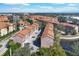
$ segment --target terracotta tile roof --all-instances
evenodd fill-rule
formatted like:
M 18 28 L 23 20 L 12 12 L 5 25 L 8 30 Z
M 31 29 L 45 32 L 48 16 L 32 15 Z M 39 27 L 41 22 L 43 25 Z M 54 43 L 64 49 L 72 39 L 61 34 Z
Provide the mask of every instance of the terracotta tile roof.
M 33 24 L 28 27 L 29 28 L 24 29 L 16 34 L 16 36 L 19 36 L 21 38 L 25 38 L 25 36 L 31 33 L 33 29 L 34 29 L 39 25 L 35 24 Z
M 7 16 L 0 16 L 0 22 L 9 21 Z
M 7 28 L 10 24 L 7 16 L 5 16 L 1 15 L 0 18 L 0 29 Z
M 18 36 L 21 38 L 23 38 L 27 35 L 25 34 L 28 34 L 32 31 L 29 29 L 25 29 L 16 34 Z
M 53 26 L 53 24 L 47 24 L 45 28 L 41 38 L 47 37 L 52 38 L 54 38 Z
M 47 23 L 52 23 L 53 25 L 53 23 L 57 24 L 61 24 L 65 26 L 71 27 L 75 27 L 77 26 L 72 24 L 66 23 L 59 23 L 58 19 L 56 18 L 58 17 L 51 17 L 38 15 L 30 15 L 32 16 L 28 16 L 33 19 L 34 19 L 38 18 L 39 20 L 49 22 Z
M 6 28 L 10 25 L 9 24 L 8 22 L 0 22 L 0 29 Z
M 59 23 L 58 20 L 58 18 L 56 17 L 52 17 L 44 16 L 36 15 L 32 15 L 27 17 L 32 19 L 32 20 L 36 19 L 47 22 L 54 23 Z
M 55 16 L 54 18 L 51 18 L 48 22 L 52 23 L 56 23 L 56 24 L 60 22 L 58 20 Z
M 73 28 L 77 26 L 78 25 L 75 25 L 67 23 L 59 23 L 62 24 L 64 26 L 69 27 L 73 27 Z

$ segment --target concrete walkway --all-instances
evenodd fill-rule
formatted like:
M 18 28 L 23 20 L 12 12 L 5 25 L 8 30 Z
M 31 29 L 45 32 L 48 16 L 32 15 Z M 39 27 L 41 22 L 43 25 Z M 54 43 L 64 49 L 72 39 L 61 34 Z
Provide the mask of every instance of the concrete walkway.
M 71 35 L 67 36 L 66 34 L 66 36 L 64 35 L 59 37 L 61 38 L 60 39 L 70 40 L 74 40 L 79 39 L 79 35 Z
M 9 40 L 8 38 L 7 40 L 3 40 L 0 42 L 0 46 L 1 44 L 2 46 L 0 49 L 0 56 L 4 54 L 7 50 L 9 48 L 6 47 L 7 43 Z

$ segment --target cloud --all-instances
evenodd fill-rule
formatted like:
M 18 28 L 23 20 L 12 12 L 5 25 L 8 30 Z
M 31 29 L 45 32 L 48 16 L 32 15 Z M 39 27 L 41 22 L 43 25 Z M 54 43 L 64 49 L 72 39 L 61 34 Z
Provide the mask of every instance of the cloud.
M 77 4 L 66 4 L 66 6 L 62 6 L 62 8 L 60 5 L 60 8 L 58 4 L 58 7 L 50 6 L 52 5 L 48 6 L 42 6 L 40 5 L 38 9 L 40 10 L 38 11 L 49 12 L 73 12 L 77 11 L 78 12 L 79 11 L 79 7 L 77 6 L 75 5 Z M 56 3 L 55 2 L 55 4 L 56 4 Z
M 1 4 L 12 5 L 16 5 L 20 4 L 21 5 L 30 6 L 32 4 L 26 3 L 3 3 Z
M 79 0 L 61 0 L 63 1 L 59 0 L 52 0 L 54 1 L 50 0 L 0 0 L 0 4 L 1 2 L 4 3 L 78 3 L 79 1 Z
M 57 7 L 45 6 L 40 6 L 39 10 L 38 8 L 39 11 L 37 12 L 41 11 L 39 12 L 78 12 L 79 10 L 79 8 L 78 7 L 68 6 L 61 7 Z
M 48 9 L 52 9 L 54 7 L 50 6 L 38 6 L 39 8 Z
M 56 8 L 54 9 L 58 11 L 56 12 L 78 12 L 79 10 L 79 8 L 75 7 L 64 7 L 62 8 Z
M 68 6 L 76 6 L 76 4 L 72 4 L 74 3 L 70 4 L 72 3 L 68 4 Z
M 8 8 L 10 9 L 5 9 L 5 11 L 10 12 L 20 12 L 22 10 L 19 8 Z
M 22 5 L 29 6 L 32 4 L 26 3 L 25 3 Z
M 79 7 L 76 4 L 75 5 L 74 4 L 69 4 L 69 3 L 62 6 L 62 5 L 58 5 L 57 3 L 55 6 L 50 4 L 47 5 L 47 4 L 44 5 L 44 4 L 35 4 L 34 6 L 33 4 L 30 3 L 24 3 L 19 5 L 13 4 L 13 6 L 11 6 L 9 8 L 3 8 L 3 9 L 0 9 L 0 12 L 5 11 L 6 12 L 7 11 L 7 12 L 79 12 Z M 23 5 L 21 6 L 21 5 Z M 27 8 L 26 7 L 27 6 Z M 55 6 L 57 6 L 55 7 Z M 28 6 L 29 6 L 29 7 Z M 31 6 L 31 7 L 30 6 Z M 2 8 L 2 7 L 1 7 Z
M 25 0 L 0 0 L 0 3 L 4 3 L 11 4 L 20 4 L 27 3 L 27 1 Z

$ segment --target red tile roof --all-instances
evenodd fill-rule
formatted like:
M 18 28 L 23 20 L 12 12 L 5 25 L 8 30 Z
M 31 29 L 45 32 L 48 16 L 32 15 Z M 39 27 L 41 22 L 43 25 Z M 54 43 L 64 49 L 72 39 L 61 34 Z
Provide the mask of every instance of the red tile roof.
M 16 36 L 19 36 L 21 38 L 25 38 L 25 36 L 32 32 L 32 30 L 38 27 L 38 23 L 37 25 L 36 23 L 29 26 L 29 27 L 17 33 Z
M 53 28 L 53 24 L 47 24 L 45 28 L 41 38 L 47 37 L 52 38 L 54 38 L 54 33 Z
M 7 16 L 0 16 L 0 22 L 9 21 Z
M 35 19 L 47 22 L 54 23 L 59 23 L 57 17 L 52 17 L 44 16 L 36 15 L 32 15 L 27 17 L 30 18 L 34 20 Z
M 73 28 L 77 26 L 78 25 L 75 25 L 67 23 L 59 23 L 62 24 L 64 26 L 69 27 L 73 27 Z

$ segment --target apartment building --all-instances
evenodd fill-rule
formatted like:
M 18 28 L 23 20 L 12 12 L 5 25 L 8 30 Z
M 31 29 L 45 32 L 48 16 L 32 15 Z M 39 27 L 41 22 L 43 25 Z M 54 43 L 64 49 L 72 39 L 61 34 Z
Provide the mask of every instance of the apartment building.
M 70 32 L 72 32 L 70 31 L 74 29 L 76 32 L 77 34 L 78 32 L 78 26 L 76 25 L 71 24 L 67 23 L 59 23 L 61 24 L 65 27 L 65 31 Z
M 17 42 L 20 43 L 23 47 L 25 43 L 31 43 L 29 42 L 33 41 L 28 38 L 32 35 L 32 33 L 39 30 L 39 25 L 36 23 L 33 24 L 29 26 L 29 27 L 24 29 L 20 31 L 12 37 L 12 40 L 15 42 Z
M 9 22 L 9 21 L 7 16 L 2 16 L 1 14 L 0 19 L 0 36 L 3 36 L 13 31 L 14 29 L 15 31 L 15 25 Z
M 54 40 L 54 34 L 53 27 L 54 29 L 53 24 L 48 23 L 45 28 L 41 38 L 41 47 L 48 48 L 51 46 L 53 46 Z

